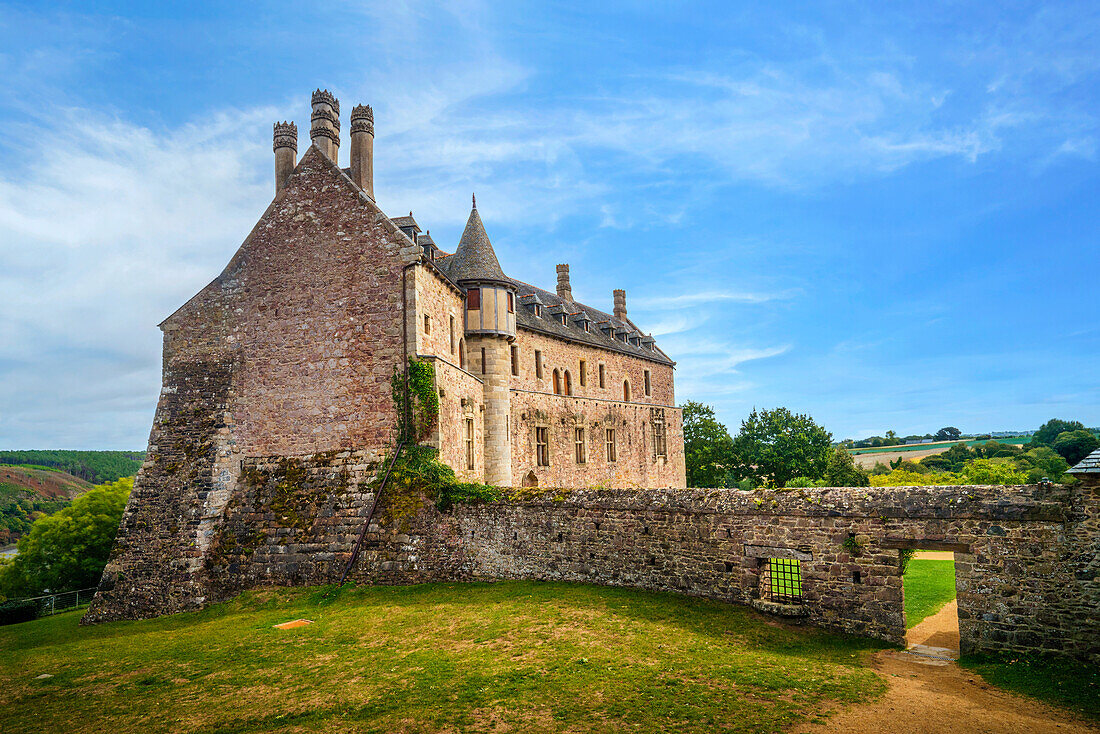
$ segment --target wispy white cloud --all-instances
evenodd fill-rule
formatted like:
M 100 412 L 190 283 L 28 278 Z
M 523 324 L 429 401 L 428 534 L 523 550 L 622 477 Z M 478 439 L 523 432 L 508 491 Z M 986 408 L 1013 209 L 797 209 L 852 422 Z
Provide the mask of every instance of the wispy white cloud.
M 669 296 L 646 296 L 636 299 L 636 304 L 643 308 L 673 310 L 677 309 L 694 308 L 704 304 L 728 302 L 755 304 L 781 299 L 791 298 L 797 292 L 792 289 L 773 293 L 730 291 L 707 291 L 695 293 L 687 293 Z

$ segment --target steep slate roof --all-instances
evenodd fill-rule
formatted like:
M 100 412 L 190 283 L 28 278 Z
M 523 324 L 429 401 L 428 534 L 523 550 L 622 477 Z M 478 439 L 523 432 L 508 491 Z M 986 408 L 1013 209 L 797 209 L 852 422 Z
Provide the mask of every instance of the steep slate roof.
M 450 278 L 457 283 L 474 280 L 503 282 L 510 282 L 502 271 L 481 219 L 475 206 L 471 212 L 456 252 L 447 259 L 447 272 Z
M 1077 474 L 1100 473 L 1100 449 L 1096 449 L 1077 464 L 1070 468 L 1067 473 Z

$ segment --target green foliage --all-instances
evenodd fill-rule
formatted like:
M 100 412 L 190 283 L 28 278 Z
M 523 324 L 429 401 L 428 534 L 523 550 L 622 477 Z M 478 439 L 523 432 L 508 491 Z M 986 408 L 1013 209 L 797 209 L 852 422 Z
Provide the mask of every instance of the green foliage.
M 1090 432 L 1083 429 L 1068 431 L 1059 434 L 1052 444 L 1052 448 L 1065 459 L 1070 466 L 1075 465 L 1100 446 L 1100 441 Z
M 943 427 L 935 434 L 934 438 L 941 440 L 956 440 L 960 438 L 962 434 L 960 429 L 956 427 Z
M 327 587 L 257 590 L 199 612 L 91 627 L 80 627 L 77 614 L 64 614 L 0 630 L 0 683 L 5 693 L 0 729 L 6 732 L 75 732 L 107 730 L 115 734 L 158 732 L 310 732 L 561 731 L 702 734 L 722 730 L 782 732 L 884 692 L 887 683 L 868 668 L 869 653 L 885 644 L 807 627 L 768 624 L 746 607 L 672 594 L 558 582 L 499 581 L 492 583 L 443 583 L 406 586 L 345 586 L 337 596 Z M 272 626 L 299 617 L 316 623 L 294 630 L 275 630 Z M 316 601 L 327 592 L 330 601 L 320 610 Z M 55 677 L 36 681 L 41 672 Z
M 436 392 L 434 367 L 433 362 L 410 357 L 408 361 L 408 399 L 406 403 L 406 392 L 405 375 L 395 368 L 391 381 L 392 396 L 398 416 L 398 429 L 400 438 L 410 443 L 419 443 L 428 437 L 436 424 L 439 408 L 439 398 Z
M 902 486 L 926 486 L 957 485 L 962 483 L 957 475 L 947 472 L 918 473 L 899 469 L 895 469 L 886 474 L 873 474 L 870 478 L 870 486 L 879 487 Z
M 829 457 L 825 471 L 824 486 L 846 487 L 869 486 L 869 475 L 865 470 L 855 464 L 853 456 L 845 449 L 839 446 L 833 449 Z
M 1005 463 L 990 459 L 977 459 L 968 463 L 959 474 L 960 484 L 1001 485 L 1016 485 L 1025 483 L 1027 479 L 1026 473 L 1018 471 L 1013 464 Z
M 903 572 L 904 606 L 906 618 L 906 627 L 911 628 L 929 616 L 936 613 L 956 596 L 954 560 L 936 560 L 916 558 L 910 561 Z
M 1057 419 L 1051 419 L 1045 423 L 1032 435 L 1030 443 L 1031 447 L 1043 445 L 1051 446 L 1061 433 L 1081 430 L 1085 430 L 1085 426 L 1079 421 L 1068 421 Z
M 7 596 L 34 596 L 47 590 L 55 592 L 89 587 L 97 584 L 112 547 L 125 505 L 133 485 L 133 478 L 123 478 L 111 483 L 95 487 L 79 497 L 68 507 L 36 521 L 28 534 L 18 541 L 19 552 L 13 562 L 0 568 L 0 592 Z
M 824 475 L 831 448 L 831 434 L 812 420 L 808 415 L 792 413 L 783 407 L 768 411 L 753 411 L 742 424 L 740 434 L 733 440 L 737 464 L 735 470 L 737 478 L 749 478 L 758 484 L 782 487 L 793 477 L 802 476 L 818 479 Z
M 1057 482 L 1062 480 L 1065 473 L 1070 467 L 1069 463 L 1053 449 L 1047 446 L 1039 446 L 1028 451 L 1014 459 L 1014 463 L 1019 470 L 1028 472 L 1028 483 L 1035 483 L 1044 478 Z
M 915 549 L 899 549 L 899 568 L 902 575 L 906 573 L 909 564 L 917 552 Z
M 8 600 L 0 604 L 0 625 L 6 625 L 29 621 L 37 618 L 39 610 L 38 602 L 26 600 Z
M 687 482 L 688 487 L 718 487 L 726 485 L 726 477 L 736 462 L 733 447 L 733 441 L 725 426 L 716 420 L 714 410 L 709 406 L 693 401 L 689 401 L 682 406 Z
M 860 541 L 855 534 L 849 534 L 847 538 L 841 544 L 842 548 L 852 556 L 859 556 L 864 549 L 864 544 L 860 542 Z
M 26 451 L 0 451 L 0 464 L 31 465 L 39 467 L 58 469 L 90 482 L 99 483 L 113 482 L 121 478 L 135 475 L 140 468 L 145 456 L 145 452 L 114 451 L 28 450 Z
M 784 486 L 786 488 L 813 488 L 831 486 L 824 480 L 816 480 L 809 477 L 793 477 L 786 482 Z
M 439 460 L 437 449 L 425 446 L 414 445 L 405 447 L 392 469 L 389 486 L 413 492 L 423 493 L 434 500 L 438 508 L 446 512 L 457 503 L 495 502 L 502 498 L 502 492 L 499 488 L 477 483 L 467 483 L 458 481 L 453 469 Z

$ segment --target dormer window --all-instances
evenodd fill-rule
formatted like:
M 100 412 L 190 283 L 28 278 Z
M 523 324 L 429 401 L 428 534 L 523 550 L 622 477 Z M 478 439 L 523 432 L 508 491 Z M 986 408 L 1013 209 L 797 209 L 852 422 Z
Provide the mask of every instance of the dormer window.
M 568 324 L 567 314 L 563 313 L 559 315 L 561 316 L 561 322 L 563 326 L 567 326 Z
M 468 310 L 480 310 L 481 296 L 481 292 L 479 288 L 470 288 L 467 292 L 467 306 Z
M 535 317 L 541 317 L 541 306 L 537 303 L 533 305 L 533 312 Z

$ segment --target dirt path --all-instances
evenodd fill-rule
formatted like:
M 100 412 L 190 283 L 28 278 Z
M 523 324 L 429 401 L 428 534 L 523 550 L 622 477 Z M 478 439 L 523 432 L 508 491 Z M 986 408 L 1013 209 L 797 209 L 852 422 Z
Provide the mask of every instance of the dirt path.
M 959 646 L 956 602 L 952 601 L 939 612 L 914 627 L 907 635 L 911 652 L 887 651 L 875 653 L 871 667 L 887 680 L 889 687 L 883 698 L 872 704 L 850 707 L 820 725 L 806 726 L 793 730 L 800 733 L 921 734 L 1009 734 L 1019 732 L 1030 734 L 1096 734 L 1100 729 L 1068 713 L 1034 700 L 1000 690 L 984 682 L 982 678 L 961 668 L 953 661 Z

